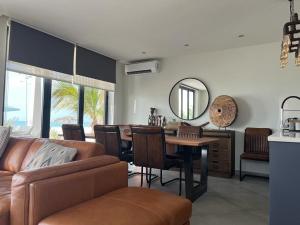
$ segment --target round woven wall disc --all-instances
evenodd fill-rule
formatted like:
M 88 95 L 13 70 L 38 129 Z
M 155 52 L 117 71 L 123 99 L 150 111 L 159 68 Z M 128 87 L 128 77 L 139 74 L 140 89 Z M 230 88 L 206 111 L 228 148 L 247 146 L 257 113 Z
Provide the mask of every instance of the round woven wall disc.
M 209 112 L 210 119 L 211 121 L 215 126 L 224 128 L 230 126 L 235 120 L 236 119 L 238 110 L 237 105 L 233 98 L 229 96 L 223 95 L 216 98 L 215 99 L 210 107 Z

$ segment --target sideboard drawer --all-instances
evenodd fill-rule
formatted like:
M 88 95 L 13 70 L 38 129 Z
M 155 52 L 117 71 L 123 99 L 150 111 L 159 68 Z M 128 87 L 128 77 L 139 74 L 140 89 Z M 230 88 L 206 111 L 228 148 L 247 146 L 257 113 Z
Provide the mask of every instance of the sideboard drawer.
M 215 137 L 219 139 L 219 141 L 209 146 L 208 159 L 209 175 L 214 176 L 227 177 L 229 178 L 233 176 L 235 171 L 235 131 L 227 130 L 204 130 L 203 135 L 205 137 Z M 194 164 L 196 170 L 200 171 L 199 167 L 202 163 L 198 162 Z
M 230 170 L 230 165 L 229 161 L 224 161 L 210 160 L 209 163 L 208 167 L 209 171 L 216 172 L 229 172 Z
M 231 157 L 231 156 L 228 151 L 210 151 L 208 155 L 209 160 L 229 161 Z

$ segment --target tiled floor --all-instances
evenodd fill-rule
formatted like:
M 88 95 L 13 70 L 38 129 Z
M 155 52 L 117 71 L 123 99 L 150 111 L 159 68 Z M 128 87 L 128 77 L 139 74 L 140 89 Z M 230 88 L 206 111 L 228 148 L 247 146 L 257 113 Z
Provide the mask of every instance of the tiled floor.
M 236 178 L 232 179 L 228 179 L 209 177 L 208 193 L 206 193 L 193 203 L 193 213 L 191 221 L 191 225 L 267 225 L 268 223 L 269 196 L 268 185 L 268 181 L 264 179 L 247 177 L 242 183 Z M 177 194 L 178 192 L 178 182 L 175 182 L 164 187 L 161 187 L 160 182 L 157 180 L 153 182 L 152 188 L 160 189 L 160 190 Z M 129 179 L 129 186 L 140 186 L 140 176 L 135 176 Z M 178 176 L 178 172 L 166 171 L 164 173 L 165 179 L 169 179 Z

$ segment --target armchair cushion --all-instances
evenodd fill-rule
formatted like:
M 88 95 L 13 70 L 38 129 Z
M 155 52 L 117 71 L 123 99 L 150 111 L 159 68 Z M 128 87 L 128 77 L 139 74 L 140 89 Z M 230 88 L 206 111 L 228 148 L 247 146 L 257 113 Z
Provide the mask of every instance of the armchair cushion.
M 189 218 L 191 217 L 192 205 L 189 200 L 173 195 L 155 190 L 142 188 L 127 187 L 114 191 L 102 196 L 75 206 L 54 214 L 42 220 L 38 225 L 55 225 L 59 224 L 70 225 L 80 225 L 84 224 L 93 225 L 98 225 L 101 220 L 101 224 L 122 225 L 130 225 L 134 224 L 143 225 L 179 225 L 188 224 Z

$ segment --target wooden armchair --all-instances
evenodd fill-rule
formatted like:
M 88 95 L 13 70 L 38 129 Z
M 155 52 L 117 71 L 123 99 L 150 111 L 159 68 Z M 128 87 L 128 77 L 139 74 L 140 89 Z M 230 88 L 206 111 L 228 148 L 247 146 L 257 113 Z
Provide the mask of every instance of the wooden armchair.
M 272 130 L 268 128 L 246 128 L 245 132 L 244 141 L 244 153 L 241 154 L 240 159 L 240 181 L 242 181 L 247 175 L 245 172 L 243 175 L 242 166 L 242 161 L 245 160 L 265 161 L 268 162 L 269 160 L 269 148 L 268 139 L 267 141 L 268 136 L 272 134 Z

